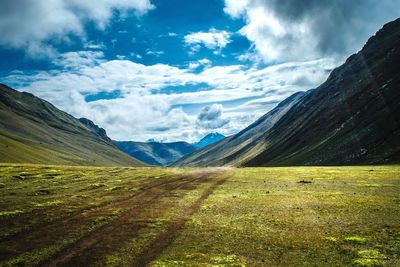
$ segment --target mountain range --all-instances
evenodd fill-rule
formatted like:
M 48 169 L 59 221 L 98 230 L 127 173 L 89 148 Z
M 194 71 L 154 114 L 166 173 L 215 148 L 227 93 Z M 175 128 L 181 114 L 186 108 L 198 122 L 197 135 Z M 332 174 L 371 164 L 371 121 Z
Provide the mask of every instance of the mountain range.
M 366 42 L 361 51 L 349 57 L 343 65 L 333 70 L 327 80 L 317 88 L 308 92 L 295 94 L 287 99 L 256 122 L 237 134 L 189 155 L 176 162 L 173 166 L 220 166 L 224 165 L 241 166 L 277 166 L 300 165 L 348 165 L 400 163 L 400 18 L 387 24 Z
M 150 142 L 119 141 L 114 141 L 114 144 L 121 150 L 135 158 L 147 164 L 155 166 L 167 166 L 181 158 L 185 155 L 194 152 L 197 148 L 193 145 L 186 142 L 174 142 L 170 143 Z
M 114 144 L 121 150 L 135 158 L 147 164 L 155 166 L 167 166 L 175 162 L 185 156 L 199 149 L 219 141 L 225 138 L 222 134 L 216 133 L 210 133 L 203 137 L 202 139 L 195 143 L 191 144 L 183 141 L 166 143 L 158 142 L 151 140 L 147 142 L 123 141 L 114 141 Z
M 344 64 L 333 70 L 326 81 L 317 88 L 304 92 L 295 93 L 245 129 L 234 135 L 227 137 L 217 133 L 211 133 L 198 142 L 193 144 L 182 142 L 168 143 L 146 142 L 124 142 L 112 141 L 104 130 L 85 117 L 78 119 L 58 109 L 51 104 L 29 93 L 16 91 L 5 85 L 0 85 L 0 162 L 78 165 L 96 165 L 143 166 L 147 164 L 161 166 L 188 166 L 195 167 L 218 166 L 279 166 L 302 165 L 351 165 L 400 163 L 400 18 L 387 24 L 372 37 L 367 42 L 361 50 L 347 59 Z
M 29 93 L 16 91 L 5 85 L 0 85 L 0 161 L 11 163 L 29 163 L 52 164 L 79 165 L 124 166 L 144 166 L 145 164 L 124 153 L 114 146 L 104 129 L 100 128 L 91 121 L 84 118 L 78 119 L 58 109 L 51 104 Z

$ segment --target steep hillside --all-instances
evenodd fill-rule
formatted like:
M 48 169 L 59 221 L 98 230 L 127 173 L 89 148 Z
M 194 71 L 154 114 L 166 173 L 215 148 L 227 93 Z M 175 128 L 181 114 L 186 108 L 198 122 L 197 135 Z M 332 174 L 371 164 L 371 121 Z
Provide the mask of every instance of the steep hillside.
M 199 149 L 203 148 L 211 144 L 215 143 L 224 139 L 225 137 L 225 136 L 219 133 L 210 133 L 203 137 L 202 139 L 195 143 L 193 145 Z
M 309 92 L 298 92 L 282 102 L 275 108 L 266 114 L 248 127 L 237 134 L 226 138 L 221 141 L 197 151 L 183 158 L 174 164 L 176 166 L 211 166 L 234 165 L 238 165 L 246 159 L 253 156 L 253 150 L 258 144 L 262 143 L 264 134 L 296 103 L 305 96 Z
M 109 165 L 132 166 L 140 166 L 144 164 L 134 159 L 121 151 L 114 146 L 106 134 L 105 130 L 99 127 L 89 120 L 83 118 L 79 120 L 68 114 L 58 109 L 49 103 L 29 93 L 22 93 L 14 90 L 5 85 L 0 85 L 0 162 L 29 163 L 55 164 L 78 165 Z
M 136 142 L 128 141 L 122 142 L 114 141 L 114 144 L 120 149 L 130 155 L 150 165 L 159 166 L 166 166 L 172 163 L 186 155 L 196 150 L 196 147 L 188 143 L 184 142 L 163 143 L 153 142 Z
M 400 18 L 386 25 L 375 36 L 371 37 L 360 52 L 352 56 L 341 66 L 333 71 L 327 81 L 318 88 L 311 94 L 295 105 L 266 135 L 264 141 L 266 148 L 255 157 L 245 163 L 246 166 L 272 165 L 342 165 L 396 163 L 400 162 Z
M 248 153 L 231 153 L 231 146 L 226 149 L 224 145 L 229 139 L 216 144 L 214 147 L 220 147 L 219 155 L 231 154 L 222 161 L 216 161 L 215 150 L 207 151 L 202 150 L 180 161 L 178 165 L 200 166 L 217 165 L 266 166 L 301 165 L 342 165 L 400 163 L 400 18 L 385 25 L 375 36 L 371 37 L 361 51 L 349 57 L 345 63 L 333 71 L 326 82 L 299 100 L 269 129 L 263 131 L 261 136 L 256 142 L 244 141 L 250 145 L 244 145 Z M 256 123 L 248 128 L 254 127 Z

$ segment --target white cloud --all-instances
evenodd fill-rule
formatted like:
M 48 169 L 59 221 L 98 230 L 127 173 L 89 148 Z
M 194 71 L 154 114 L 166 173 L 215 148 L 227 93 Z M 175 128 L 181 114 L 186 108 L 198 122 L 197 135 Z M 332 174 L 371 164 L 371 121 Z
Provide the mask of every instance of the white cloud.
M 199 63 L 203 65 L 211 65 L 212 63 L 209 59 L 205 58 L 198 60 Z
M 201 66 L 205 67 L 206 68 L 211 66 L 212 64 L 212 63 L 209 59 L 205 58 L 192 62 L 189 63 L 188 66 L 189 69 L 194 70 L 200 67 Z
M 51 40 L 52 44 L 70 42 L 69 36 L 73 35 L 85 40 L 85 22 L 93 22 L 99 29 L 104 29 L 113 15 L 113 10 L 119 10 L 122 16 L 133 10 L 136 15 L 142 15 L 155 7 L 149 0 L 89 0 L 85 1 L 77 0 L 2 0 L 0 3 L 0 46 L 16 49 L 24 49 L 29 56 L 35 57 L 54 56 L 56 52 L 53 46 L 48 44 L 47 41 Z
M 147 55 L 152 55 L 156 57 L 159 57 L 165 53 L 164 51 L 160 51 L 147 49 L 146 52 Z
M 249 1 L 247 0 L 225 0 L 225 5 L 224 12 L 228 14 L 234 18 L 240 18 L 245 13 L 246 9 L 249 4 Z
M 217 54 L 230 43 L 231 33 L 224 30 L 217 30 L 212 28 L 207 32 L 201 32 L 191 33 L 185 36 L 184 39 L 185 44 L 191 46 L 192 51 L 198 51 L 201 47 L 201 45 L 209 49 L 215 50 Z
M 56 58 L 53 61 L 54 64 L 65 68 L 72 69 L 76 69 L 81 68 L 84 66 L 94 66 L 104 61 L 103 56 L 104 58 L 104 53 L 101 51 L 78 51 L 76 52 L 69 52 L 61 54 Z
M 244 53 L 237 56 L 236 59 L 242 62 L 252 62 L 256 64 L 258 64 L 262 61 L 256 52 L 252 51 L 248 51 Z
M 358 1 L 339 0 L 333 1 L 283 0 L 225 0 L 225 6 L 224 11 L 234 19 L 245 18 L 246 24 L 239 32 L 250 40 L 259 56 L 266 62 L 282 62 L 296 60 L 307 60 L 324 57 L 337 57 L 342 58 L 359 50 L 368 38 L 372 35 L 385 23 L 397 18 L 400 5 L 399 0 L 388 0 L 376 1 L 372 0 Z M 241 59 L 245 59 L 246 55 L 242 55 Z
M 196 62 L 190 62 L 188 66 L 188 68 L 192 70 L 197 69 L 200 65 L 200 63 Z
M 47 100 L 76 117 L 87 117 L 106 129 L 111 137 L 118 140 L 146 140 L 152 138 L 165 141 L 187 140 L 191 142 L 196 141 L 212 128 L 216 128 L 223 134 L 233 134 L 246 126 L 286 97 L 299 90 L 307 90 L 316 86 L 327 77 L 329 70 L 333 68 L 335 62 L 327 60 L 318 60 L 302 62 L 294 62 L 271 66 L 262 69 L 250 68 L 240 65 L 208 67 L 198 73 L 194 73 L 189 69 L 184 69 L 162 64 L 148 66 L 127 60 L 118 60 L 106 61 L 102 56 L 101 51 L 81 51 L 60 55 L 59 64 L 63 66 L 62 70 L 43 71 L 31 74 L 16 71 L 2 78 L 2 82 L 7 83 L 20 90 L 31 92 Z M 98 94 L 100 92 L 110 92 L 117 90 L 121 92 L 120 98 L 85 102 L 85 96 Z M 168 87 L 189 87 L 198 84 L 206 84 L 209 88 L 165 94 L 162 89 Z M 198 114 L 220 114 L 215 122 L 198 119 L 208 117 Z M 202 64 L 207 64 L 208 60 L 202 60 Z M 194 107 L 187 110 L 183 107 Z
M 132 57 L 139 59 L 142 59 L 143 58 L 142 55 L 131 52 L 129 55 Z
M 116 55 L 116 58 L 120 60 L 125 60 L 126 58 L 126 56 L 122 55 Z
M 84 43 L 84 47 L 85 49 L 96 50 L 102 50 L 106 49 L 106 45 L 105 47 L 104 43 L 97 43 L 93 41 L 90 41 L 85 44 Z

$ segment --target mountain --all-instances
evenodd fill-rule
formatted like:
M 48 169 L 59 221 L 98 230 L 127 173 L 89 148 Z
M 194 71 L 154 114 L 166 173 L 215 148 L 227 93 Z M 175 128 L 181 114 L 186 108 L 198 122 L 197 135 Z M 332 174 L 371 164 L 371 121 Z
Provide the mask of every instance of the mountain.
M 51 104 L 29 93 L 16 91 L 5 85 L 0 85 L 0 162 L 19 163 L 59 164 L 72 165 L 137 166 L 145 165 L 124 153 L 112 144 L 104 129 L 100 128 L 91 121 L 84 118 L 78 119 L 58 109 Z
M 279 105 L 252 124 L 237 134 L 228 137 L 219 142 L 213 144 L 186 156 L 174 164 L 177 166 L 212 166 L 235 165 L 240 165 L 242 161 L 253 156 L 254 151 L 253 148 L 263 141 L 264 134 L 296 103 L 311 91 L 307 92 L 299 92 L 291 96 L 279 104 Z
M 150 139 L 146 142 L 122 141 L 114 141 L 114 144 L 121 150 L 135 158 L 136 158 L 147 164 L 157 166 L 167 166 L 175 162 L 180 159 L 186 155 L 190 154 L 200 148 L 203 148 L 209 145 L 217 142 L 225 138 L 222 134 L 216 133 L 210 133 L 202 138 L 199 142 L 191 144 L 184 142 L 160 143 L 153 140 L 155 139 Z
M 163 143 L 153 142 L 140 142 L 126 141 L 124 142 L 114 141 L 114 144 L 121 150 L 135 158 L 136 158 L 150 165 L 159 166 L 167 166 L 186 155 L 195 151 L 196 147 L 188 143 L 184 142 Z
M 271 128 L 263 132 L 261 138 L 232 153 L 232 147 L 228 146 L 225 150 L 222 144 L 218 143 L 213 146 L 222 149 L 218 154 L 229 155 L 222 161 L 215 161 L 217 151 L 213 149 L 207 152 L 201 150 L 177 162 L 178 166 L 236 165 L 245 166 L 276 166 L 299 165 L 349 165 L 399 163 L 400 157 L 400 18 L 387 24 L 372 37 L 368 41 L 360 52 L 349 57 L 343 65 L 333 70 L 326 82 L 296 101 L 284 115 L 275 122 Z M 257 122 L 248 128 L 257 127 Z M 242 152 L 244 148 L 246 152 L 244 156 Z M 198 154 L 208 154 L 203 156 Z
M 217 133 L 210 133 L 205 136 L 199 141 L 198 142 L 193 144 L 197 149 L 203 148 L 211 144 L 215 143 L 224 139 L 225 137 L 224 135 Z

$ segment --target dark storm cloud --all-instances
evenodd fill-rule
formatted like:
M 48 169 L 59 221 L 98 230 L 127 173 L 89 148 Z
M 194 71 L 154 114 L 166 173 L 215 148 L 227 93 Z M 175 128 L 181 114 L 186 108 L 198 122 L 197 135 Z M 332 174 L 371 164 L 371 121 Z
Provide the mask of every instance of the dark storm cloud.
M 268 58 L 267 48 L 261 46 L 269 45 L 271 50 L 279 51 L 273 60 L 281 56 L 291 58 L 301 59 L 301 54 L 309 55 L 314 51 L 317 56 L 347 55 L 360 49 L 367 39 L 386 23 L 400 16 L 400 0 L 383 0 L 379 1 L 373 0 L 247 0 L 247 4 L 239 7 L 237 0 L 225 0 L 227 7 L 236 5 L 241 10 L 240 12 L 251 26 L 245 34 L 253 41 L 258 49 Z M 266 14 L 270 14 L 277 19 L 284 30 L 284 34 L 280 33 L 274 35 L 274 25 L 265 26 L 269 23 L 258 13 L 254 13 L 258 9 L 263 9 Z M 226 9 L 227 13 L 235 16 L 233 9 Z M 305 31 L 301 31 L 297 25 L 301 25 Z
M 230 121 L 227 120 L 222 118 L 222 113 L 223 109 L 222 105 L 218 104 L 212 104 L 214 105 L 204 107 L 201 111 L 197 118 L 197 125 L 203 128 L 208 129 L 216 129 L 221 127 L 225 125 Z
M 399 9 L 399 1 L 387 0 L 380 1 L 370 0 L 256 0 L 261 4 L 267 8 L 271 9 L 277 16 L 287 23 L 296 23 L 306 21 L 312 31 L 315 35 L 318 42 L 317 47 L 323 54 L 338 53 L 347 53 L 354 43 L 359 39 L 363 41 L 383 24 L 391 20 L 400 15 Z

